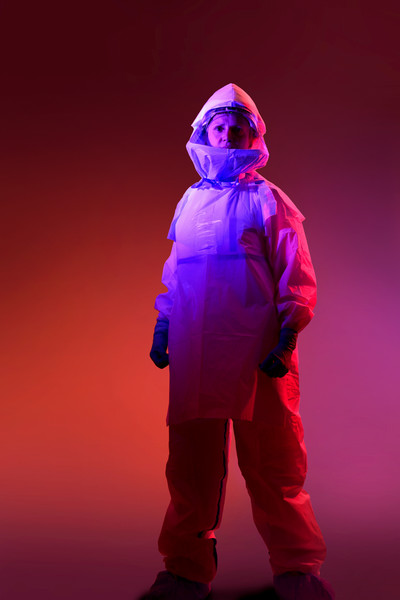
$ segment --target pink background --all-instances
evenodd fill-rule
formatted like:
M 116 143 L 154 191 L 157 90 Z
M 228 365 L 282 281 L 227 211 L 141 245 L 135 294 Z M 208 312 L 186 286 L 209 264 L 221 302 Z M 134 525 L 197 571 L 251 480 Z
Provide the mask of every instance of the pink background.
M 170 249 L 166 235 L 175 206 L 185 189 L 198 179 L 185 149 L 192 119 L 213 91 L 232 81 L 253 96 L 266 122 L 270 160 L 262 174 L 283 188 L 307 217 L 305 225 L 319 283 L 316 317 L 300 338 L 302 409 L 309 455 L 307 487 L 330 551 L 322 574 L 335 585 L 338 600 L 390 598 L 397 589 L 400 533 L 399 502 L 399 252 L 400 214 L 398 192 L 400 74 L 398 56 L 399 9 L 396 1 L 360 2 L 202 0 L 167 2 L 102 1 L 94 2 L 8 1 L 0 2 L 1 120 L 1 438 L 1 551 L 0 597 L 5 600 L 120 600 L 138 598 L 162 566 L 155 546 L 167 500 L 164 467 L 167 454 L 166 414 L 168 373 L 156 370 L 148 358 L 155 316 L 153 300 L 161 290 L 161 269 Z M 226 510 L 218 541 L 220 570 L 215 583 L 215 598 L 230 598 L 270 585 L 272 579 L 265 550 L 252 523 L 249 502 L 232 453 Z

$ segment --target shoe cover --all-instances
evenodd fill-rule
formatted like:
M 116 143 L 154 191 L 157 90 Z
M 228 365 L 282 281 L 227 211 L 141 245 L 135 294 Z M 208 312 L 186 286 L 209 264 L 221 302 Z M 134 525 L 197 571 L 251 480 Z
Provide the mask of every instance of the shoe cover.
M 295 573 L 285 573 L 281 575 L 274 576 L 274 586 L 280 600 L 334 600 L 335 595 L 333 590 L 329 583 L 312 574 Z
M 204 600 L 209 594 L 211 590 L 210 584 L 208 584 L 192 581 L 175 575 L 167 571 L 163 571 L 158 574 L 154 583 L 151 587 L 148 593 L 141 600 Z

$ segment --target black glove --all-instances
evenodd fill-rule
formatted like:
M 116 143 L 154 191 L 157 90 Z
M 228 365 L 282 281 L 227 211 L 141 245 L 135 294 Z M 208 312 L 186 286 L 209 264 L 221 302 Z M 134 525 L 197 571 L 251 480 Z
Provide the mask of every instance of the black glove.
M 298 335 L 297 332 L 289 328 L 284 328 L 280 330 L 279 344 L 271 351 L 267 357 L 259 366 L 261 370 L 271 377 L 282 377 L 288 373 L 290 366 L 292 354 L 295 349 Z
M 155 326 L 153 338 L 153 342 L 152 347 L 150 353 L 150 358 L 158 368 L 162 369 L 166 367 L 169 363 L 169 357 L 167 353 L 168 341 L 168 335 L 169 321 L 166 319 L 158 319 Z

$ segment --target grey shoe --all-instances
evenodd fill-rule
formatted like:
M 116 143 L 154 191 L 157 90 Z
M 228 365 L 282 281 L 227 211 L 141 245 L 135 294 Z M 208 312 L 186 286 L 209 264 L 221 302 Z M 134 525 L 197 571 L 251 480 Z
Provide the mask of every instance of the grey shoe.
M 335 597 L 333 589 L 329 583 L 315 575 L 302 573 L 286 573 L 274 576 L 273 581 L 276 592 L 281 600 L 334 600 Z
M 192 581 L 173 574 L 168 571 L 163 571 L 158 574 L 154 583 L 151 587 L 148 593 L 143 596 L 141 600 L 205 600 L 210 593 L 211 589 L 210 584 Z

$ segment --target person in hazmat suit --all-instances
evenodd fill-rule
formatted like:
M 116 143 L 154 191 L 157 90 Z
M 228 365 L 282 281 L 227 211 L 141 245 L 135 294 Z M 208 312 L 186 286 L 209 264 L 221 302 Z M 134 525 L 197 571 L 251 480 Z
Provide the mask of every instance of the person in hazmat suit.
M 311 320 L 316 299 L 315 276 L 302 224 L 304 217 L 284 193 L 256 172 L 267 163 L 269 154 L 264 140 L 265 125 L 255 104 L 248 94 L 234 84 L 228 84 L 214 93 L 205 104 L 192 124 L 193 130 L 187 149 L 201 180 L 188 189 L 178 204 L 168 235 L 173 243 L 171 253 L 164 266 L 162 280 L 168 291 L 158 296 L 155 304 L 158 314 L 150 357 L 159 368 L 170 367 L 170 394 L 167 421 L 169 428 L 169 455 L 166 472 L 171 499 L 159 539 L 159 549 L 164 558 L 166 570 L 159 573 L 146 598 L 202 599 L 208 596 L 217 566 L 215 530 L 221 522 L 226 486 L 230 433 L 234 431 L 239 465 L 250 496 L 254 521 L 268 549 L 276 592 L 282 600 L 332 600 L 334 591 L 318 576 L 326 554 L 325 543 L 313 513 L 309 496 L 303 489 L 306 472 L 306 454 L 299 408 L 298 364 L 296 343 L 298 334 Z

